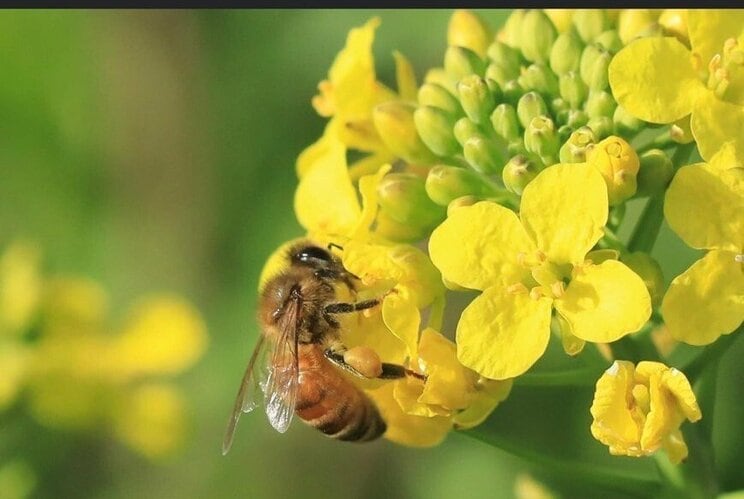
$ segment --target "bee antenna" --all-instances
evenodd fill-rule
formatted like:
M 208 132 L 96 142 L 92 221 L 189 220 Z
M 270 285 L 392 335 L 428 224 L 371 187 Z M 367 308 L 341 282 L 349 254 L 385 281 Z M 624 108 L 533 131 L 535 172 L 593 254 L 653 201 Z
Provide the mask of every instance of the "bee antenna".
M 332 242 L 327 245 L 327 248 L 329 251 L 333 249 L 334 248 L 336 248 L 342 251 L 345 249 L 341 246 L 335 243 Z

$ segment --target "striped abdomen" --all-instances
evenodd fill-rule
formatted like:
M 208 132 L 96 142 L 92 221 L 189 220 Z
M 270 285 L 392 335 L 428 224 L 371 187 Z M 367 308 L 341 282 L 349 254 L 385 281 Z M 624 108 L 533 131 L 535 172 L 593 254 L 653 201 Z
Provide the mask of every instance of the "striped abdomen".
M 298 417 L 327 435 L 341 440 L 361 442 L 376 439 L 386 431 L 386 425 L 372 400 L 368 397 L 324 357 L 322 347 L 316 344 L 300 344 L 299 349 L 299 387 L 296 405 L 296 413 Z

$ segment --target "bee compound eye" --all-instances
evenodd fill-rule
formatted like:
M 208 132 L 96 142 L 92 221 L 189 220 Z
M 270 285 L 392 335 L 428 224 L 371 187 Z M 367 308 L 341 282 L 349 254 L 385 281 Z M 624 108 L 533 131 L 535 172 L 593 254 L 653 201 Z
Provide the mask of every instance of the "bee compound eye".
M 323 262 L 329 263 L 332 262 L 333 258 L 330 253 L 326 250 L 317 246 L 307 246 L 298 251 L 295 256 L 297 260 L 304 263 Z

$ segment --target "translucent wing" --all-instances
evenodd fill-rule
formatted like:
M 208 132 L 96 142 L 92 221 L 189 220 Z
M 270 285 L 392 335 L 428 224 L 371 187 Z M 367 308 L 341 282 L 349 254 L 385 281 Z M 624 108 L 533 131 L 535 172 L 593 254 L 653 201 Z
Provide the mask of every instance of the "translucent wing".
M 299 314 L 301 306 L 301 297 L 295 296 L 288 302 L 287 307 L 279 325 L 280 333 L 275 344 L 269 367 L 269 373 L 264 392 L 266 413 L 271 424 L 277 431 L 284 433 L 290 425 L 295 409 L 298 387 L 299 372 L 298 365 L 298 337 L 297 330 L 299 322 Z
M 222 454 L 225 455 L 229 451 L 232 444 L 237 424 L 242 413 L 248 413 L 257 407 L 260 397 L 259 383 L 261 382 L 262 376 L 260 370 L 262 362 L 258 361 L 265 353 L 265 337 L 261 335 L 251 356 L 242 379 L 228 423 L 224 437 L 222 447 Z

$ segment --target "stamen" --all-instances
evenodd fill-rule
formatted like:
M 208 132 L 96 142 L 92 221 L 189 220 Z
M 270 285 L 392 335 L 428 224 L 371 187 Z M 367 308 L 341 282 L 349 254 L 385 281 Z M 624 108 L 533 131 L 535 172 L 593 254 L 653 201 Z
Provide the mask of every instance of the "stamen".
M 524 294 L 529 292 L 528 288 L 522 283 L 514 283 L 516 284 L 509 285 L 507 288 L 507 292 L 511 294 Z
M 737 254 L 736 256 L 735 254 L 734 260 L 738 263 L 744 263 L 744 254 Z

